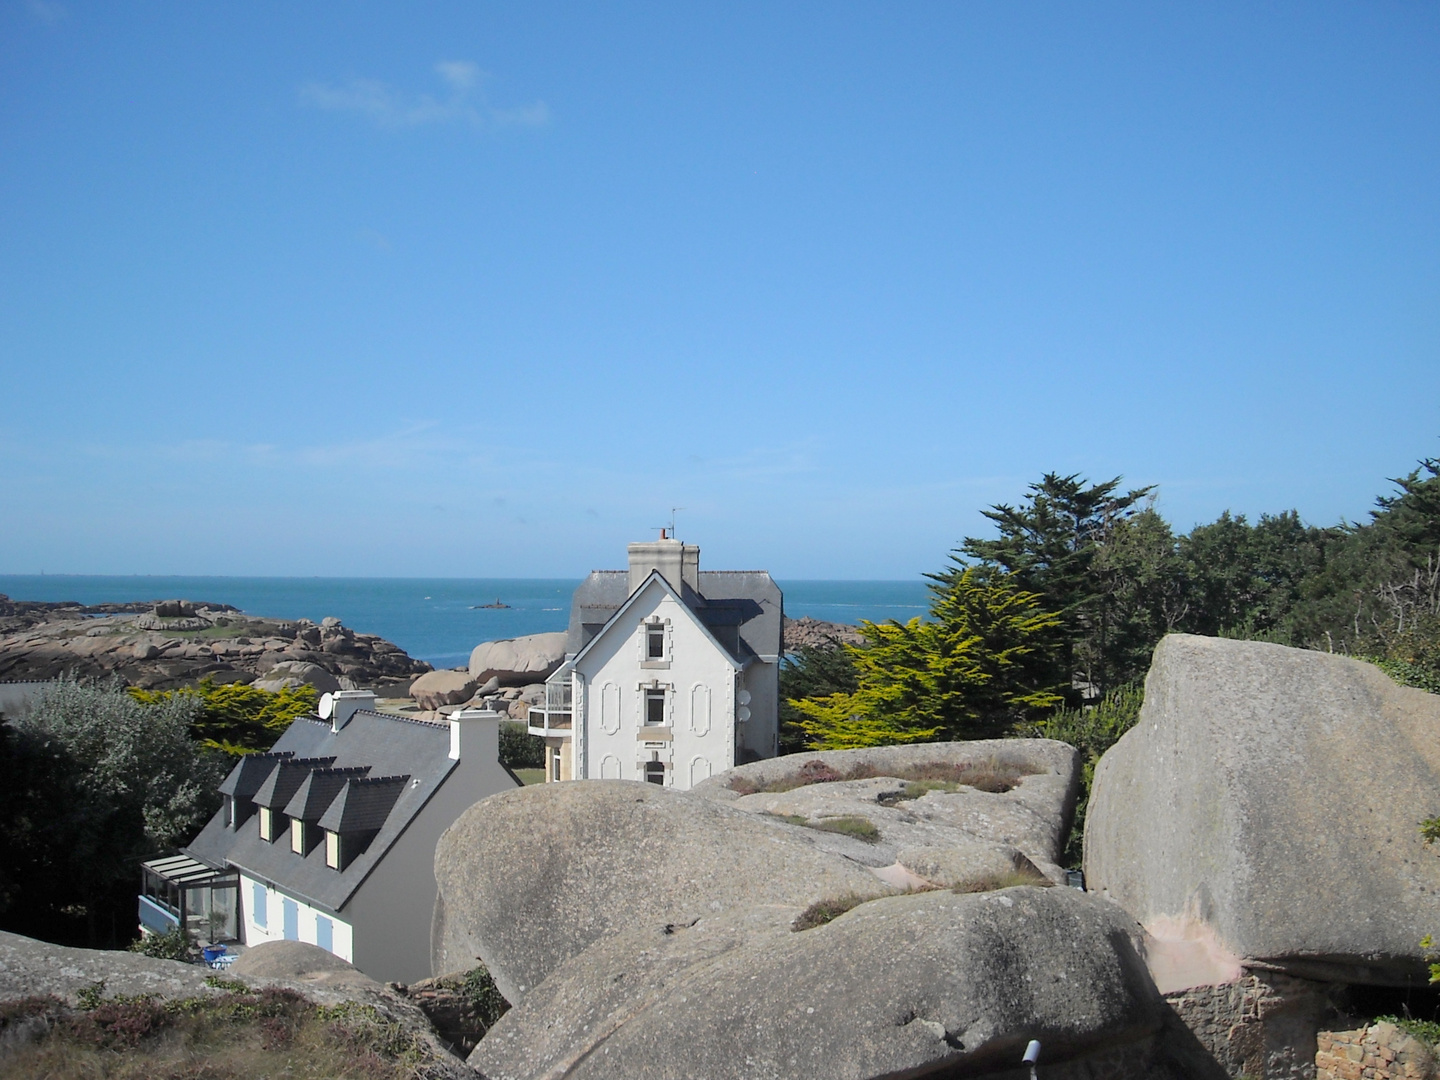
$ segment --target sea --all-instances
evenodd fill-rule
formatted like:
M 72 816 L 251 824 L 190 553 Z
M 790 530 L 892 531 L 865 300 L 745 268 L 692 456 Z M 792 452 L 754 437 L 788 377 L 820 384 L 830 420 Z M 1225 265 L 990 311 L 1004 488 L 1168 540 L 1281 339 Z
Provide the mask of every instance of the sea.
M 460 578 L 343 578 L 37 575 L 0 575 L 0 592 L 13 600 L 74 601 L 84 605 L 177 599 L 229 604 L 248 614 L 289 620 L 335 616 L 353 631 L 379 635 L 438 668 L 464 666 L 474 646 L 481 642 L 567 628 L 571 595 L 580 582 L 568 579 Z M 888 581 L 780 580 L 786 615 L 844 623 L 894 619 L 903 622 L 927 612 L 928 596 L 924 579 Z

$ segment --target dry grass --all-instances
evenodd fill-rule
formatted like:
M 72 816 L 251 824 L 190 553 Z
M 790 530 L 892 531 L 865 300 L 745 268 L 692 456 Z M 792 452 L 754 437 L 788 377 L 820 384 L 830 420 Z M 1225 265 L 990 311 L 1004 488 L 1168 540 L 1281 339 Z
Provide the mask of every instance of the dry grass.
M 282 1076 L 290 1080 L 394 1080 L 426 1075 L 435 1057 L 424 1042 L 371 1007 L 350 1003 L 330 1008 L 313 1004 L 292 991 L 275 988 L 251 991 L 240 983 L 221 983 L 223 993 L 165 1003 L 148 997 L 101 999 L 98 991 L 88 997 L 89 1008 L 70 1009 L 54 998 L 32 998 L 0 1003 L 0 1039 L 12 1043 L 0 1060 L 0 1080 L 256 1080 Z
M 915 795 L 901 793 L 900 798 L 918 798 L 929 790 L 954 791 L 963 786 L 993 793 L 1010 791 L 1025 775 L 1032 775 L 1034 771 L 1017 765 L 996 762 L 972 763 L 928 762 L 881 771 L 866 763 L 858 762 L 842 772 L 818 758 L 802 764 L 794 773 L 767 783 L 758 783 L 745 777 L 733 777 L 728 786 L 742 795 L 762 793 L 782 793 L 813 784 L 876 778 L 882 776 L 904 780 L 919 786 Z
M 837 816 L 804 821 L 804 826 L 815 830 L 836 833 L 852 837 L 868 843 L 877 843 L 881 837 L 880 830 L 866 818 L 855 816 Z
M 1017 886 L 1052 887 L 1054 883 L 1035 870 L 1018 868 L 1001 874 L 955 885 L 951 891 L 961 894 L 988 892 Z
M 803 931 L 826 924 L 840 915 L 865 902 L 865 899 L 854 893 L 848 893 L 843 896 L 815 902 L 803 911 L 792 923 L 792 931 Z

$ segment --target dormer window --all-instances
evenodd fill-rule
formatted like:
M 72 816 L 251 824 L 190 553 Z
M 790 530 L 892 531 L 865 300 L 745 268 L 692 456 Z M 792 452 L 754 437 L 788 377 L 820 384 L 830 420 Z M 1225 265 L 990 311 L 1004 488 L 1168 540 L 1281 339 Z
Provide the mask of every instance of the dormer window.
M 341 839 L 338 833 L 330 830 L 325 830 L 325 859 L 327 867 L 337 870 L 341 870 Z
M 302 856 L 308 855 L 314 844 L 313 840 L 314 826 L 300 818 L 291 818 L 290 823 L 290 832 L 291 848 L 293 852 Z
M 259 833 L 262 840 L 273 843 L 277 838 L 275 823 L 275 812 L 269 807 L 260 806 L 258 810 Z

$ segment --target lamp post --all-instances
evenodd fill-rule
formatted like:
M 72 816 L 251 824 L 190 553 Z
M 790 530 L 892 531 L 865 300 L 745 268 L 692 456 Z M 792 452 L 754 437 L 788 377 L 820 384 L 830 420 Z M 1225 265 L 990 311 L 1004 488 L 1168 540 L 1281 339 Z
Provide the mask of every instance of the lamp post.
M 1023 1057 L 1022 1061 L 1030 1066 L 1030 1074 L 1031 1080 L 1037 1080 L 1036 1066 L 1040 1055 L 1041 1045 L 1039 1041 L 1031 1039 L 1028 1044 Z

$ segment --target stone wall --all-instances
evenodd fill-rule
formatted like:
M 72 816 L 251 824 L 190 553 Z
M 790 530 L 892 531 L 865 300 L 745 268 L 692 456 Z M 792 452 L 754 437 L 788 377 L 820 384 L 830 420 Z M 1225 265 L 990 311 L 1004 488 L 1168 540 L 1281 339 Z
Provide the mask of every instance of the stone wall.
M 1435 1056 L 1426 1045 L 1390 1023 L 1378 1022 L 1370 1026 L 1350 1031 L 1323 1031 L 1318 1033 L 1315 1060 L 1315 1080 L 1432 1080 L 1437 1073 Z
M 1316 1080 L 1317 1033 L 1330 1007 L 1325 984 L 1272 972 L 1252 969 L 1241 979 L 1223 985 L 1198 987 L 1167 995 L 1167 1000 L 1181 1021 L 1231 1078 L 1249 1077 L 1253 1080 Z M 1330 1080 L 1361 1080 L 1338 1075 Z

